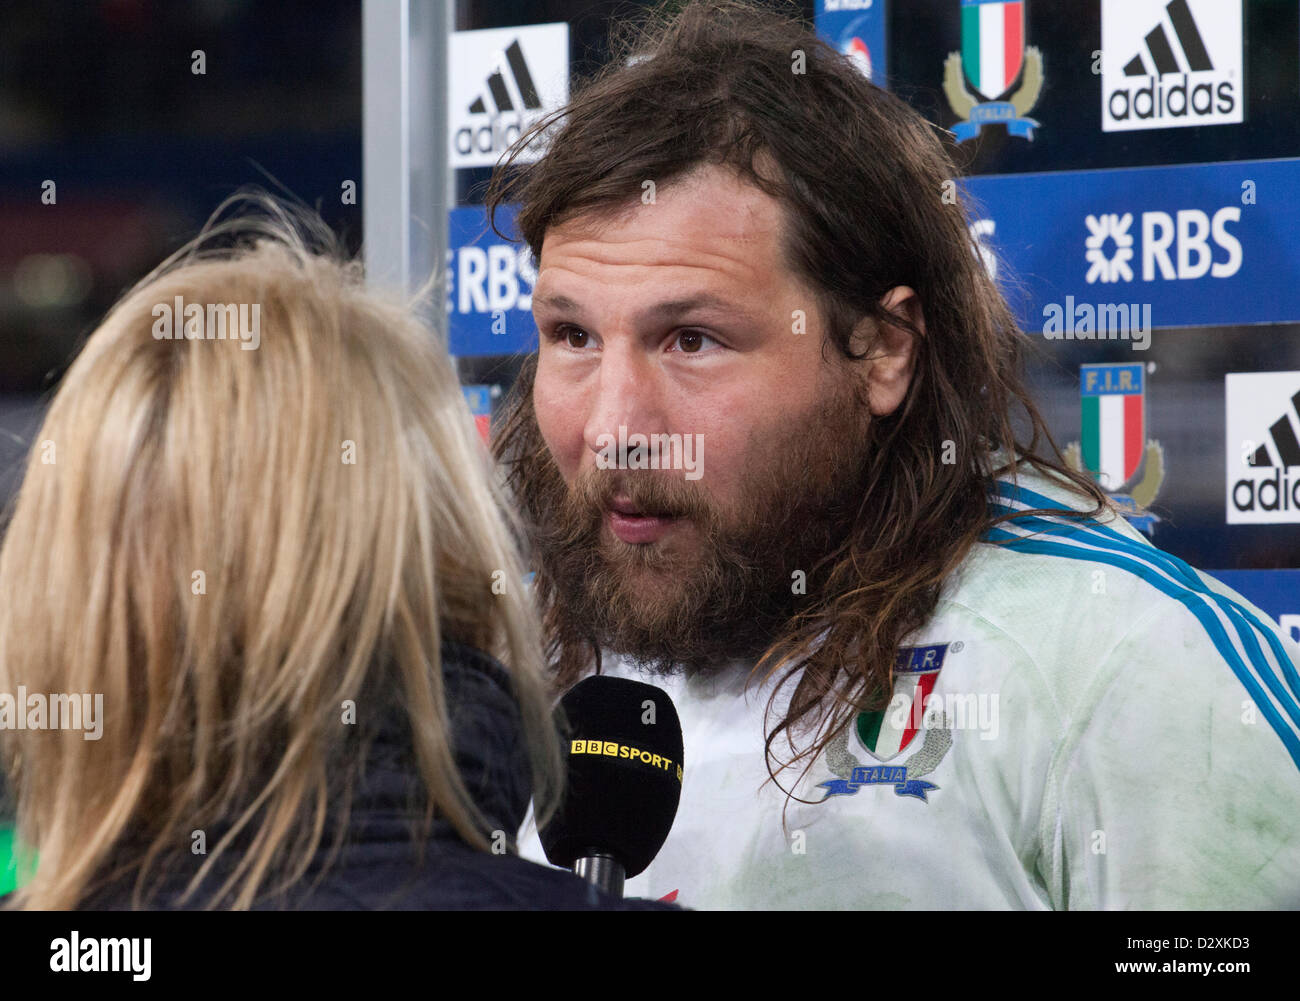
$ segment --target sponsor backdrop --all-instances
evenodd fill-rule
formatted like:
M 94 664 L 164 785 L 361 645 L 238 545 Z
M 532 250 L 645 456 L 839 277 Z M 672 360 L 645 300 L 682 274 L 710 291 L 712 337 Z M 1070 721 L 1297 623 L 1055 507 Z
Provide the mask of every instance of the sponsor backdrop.
M 449 130 L 448 145 L 451 168 L 492 167 L 500 155 L 536 119 L 567 101 L 569 77 L 569 30 L 566 22 L 528 26 L 455 32 L 449 48 Z M 526 154 L 524 161 L 536 158 Z
M 1158 545 L 1219 575 L 1300 637 L 1300 76 L 1300 2 L 1293 0 L 814 0 L 817 31 L 878 85 L 892 90 L 952 135 L 964 177 L 936 196 L 964 202 L 983 258 L 1043 351 L 1030 372 L 1047 418 L 1070 463 L 1089 471 L 1118 502 L 1143 509 L 1135 521 Z M 569 26 L 559 23 L 458 33 L 452 41 L 451 156 L 467 203 L 519 127 L 567 98 Z M 482 428 L 536 337 L 530 311 L 535 267 L 527 251 L 492 232 L 479 205 L 467 204 L 452 210 L 446 308 L 468 398 Z M 509 212 L 498 215 L 498 229 L 512 233 Z
M 1089 471 L 1119 502 L 1144 508 L 1137 525 L 1162 547 L 1218 574 L 1300 638 L 1300 229 L 1300 5 L 1293 0 L 918 0 L 857 3 L 850 33 L 844 0 L 818 0 L 818 34 L 845 52 L 855 35 L 873 38 L 874 82 L 900 95 L 952 134 L 968 175 L 961 185 L 983 259 L 1007 292 L 1025 329 L 1043 337 L 1034 379 L 1049 422 L 1073 464 Z

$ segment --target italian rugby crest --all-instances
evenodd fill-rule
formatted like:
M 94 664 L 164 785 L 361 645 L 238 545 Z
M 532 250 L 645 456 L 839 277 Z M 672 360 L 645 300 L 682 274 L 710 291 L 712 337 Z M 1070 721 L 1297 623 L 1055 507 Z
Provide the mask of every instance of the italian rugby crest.
M 1010 135 L 1032 141 L 1038 122 L 1026 116 L 1037 102 L 1043 81 L 1043 62 L 1041 52 L 1037 47 L 1025 47 L 1025 0 L 961 0 L 961 51 L 951 53 L 946 60 L 943 89 L 954 112 L 962 119 L 952 130 L 959 142 L 975 138 L 983 125 L 1004 124 Z
M 951 723 L 945 714 L 927 721 L 925 717 L 926 705 L 949 649 L 959 650 L 962 644 L 943 644 L 900 648 L 892 696 L 886 709 L 858 714 L 852 725 L 843 729 L 827 746 L 826 764 L 836 779 L 818 784 L 827 791 L 825 797 L 854 794 L 865 785 L 893 785 L 896 795 L 915 797 L 927 802 L 926 793 L 940 787 L 922 779 L 934 771 L 952 746 Z M 910 750 L 916 752 L 899 765 L 891 763 Z M 865 753 L 867 761 L 860 760 L 854 752 Z
M 1083 364 L 1080 369 L 1082 440 L 1068 444 L 1062 453 L 1068 465 L 1075 469 L 1087 472 L 1111 497 L 1125 516 L 1140 530 L 1149 532 L 1159 518 L 1145 510 L 1155 499 L 1164 477 L 1164 453 L 1159 441 L 1146 438 L 1146 372 L 1143 363 Z

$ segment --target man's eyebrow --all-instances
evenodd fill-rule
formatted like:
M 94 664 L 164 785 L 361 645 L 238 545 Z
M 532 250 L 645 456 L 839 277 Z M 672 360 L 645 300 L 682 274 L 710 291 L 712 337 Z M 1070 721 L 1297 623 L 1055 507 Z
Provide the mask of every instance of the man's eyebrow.
M 542 296 L 535 293 L 532 299 L 533 306 L 543 306 L 560 311 L 575 312 L 580 310 L 579 305 L 571 299 L 565 296 L 556 294 Z
M 661 302 L 645 309 L 638 316 L 638 321 L 653 320 L 665 321 L 679 318 L 694 311 L 716 310 L 748 319 L 750 314 L 739 306 L 711 293 L 702 293 L 686 298 Z M 582 313 L 582 306 L 565 295 L 553 294 L 540 296 L 534 295 L 533 304 L 563 312 Z

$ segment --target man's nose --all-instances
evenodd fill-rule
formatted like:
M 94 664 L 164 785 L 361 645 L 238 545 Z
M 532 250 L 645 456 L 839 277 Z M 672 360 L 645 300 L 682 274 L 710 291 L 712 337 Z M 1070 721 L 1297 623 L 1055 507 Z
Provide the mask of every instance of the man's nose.
M 627 436 L 636 432 L 652 433 L 658 430 L 663 419 L 661 373 L 644 351 L 632 346 L 624 345 L 603 351 L 594 392 L 584 430 L 584 440 L 587 447 L 597 453 L 607 448 L 610 439 L 602 437 L 609 434 L 615 443 L 620 440 L 620 427 L 625 428 Z

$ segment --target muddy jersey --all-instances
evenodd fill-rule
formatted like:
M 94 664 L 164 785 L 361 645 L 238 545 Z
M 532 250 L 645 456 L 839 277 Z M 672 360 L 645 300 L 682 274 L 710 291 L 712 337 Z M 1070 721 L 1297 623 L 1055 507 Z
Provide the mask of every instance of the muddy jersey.
M 665 897 L 694 908 L 1062 909 L 1300 907 L 1300 650 L 1264 613 L 1215 580 L 1155 547 L 1122 518 L 1109 512 L 1100 519 L 1033 517 L 991 529 L 947 583 L 932 618 L 900 650 L 889 707 L 856 716 L 804 773 L 777 774 L 796 799 L 770 781 L 763 747 L 771 689 L 750 681 L 747 663 L 708 677 L 653 678 L 607 654 L 605 672 L 648 681 L 666 689 L 680 713 L 686 747 L 680 809 L 668 841 L 645 873 L 627 882 L 628 896 Z M 1079 506 L 1080 500 L 1052 480 L 1022 471 L 1015 482 L 999 481 L 989 499 L 997 511 Z M 525 856 L 544 860 L 530 822 L 520 841 Z

